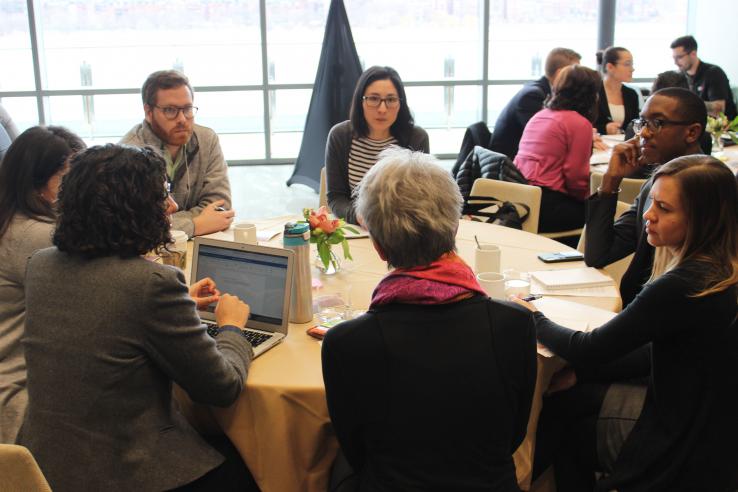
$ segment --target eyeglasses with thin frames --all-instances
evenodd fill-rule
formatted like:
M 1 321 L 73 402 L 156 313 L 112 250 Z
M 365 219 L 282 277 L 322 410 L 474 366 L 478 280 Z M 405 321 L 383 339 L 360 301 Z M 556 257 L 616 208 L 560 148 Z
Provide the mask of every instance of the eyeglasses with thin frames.
M 652 134 L 656 134 L 660 132 L 663 127 L 669 125 L 677 125 L 684 126 L 692 124 L 693 122 L 669 120 L 656 118 L 652 119 L 639 118 L 634 120 L 633 121 L 633 129 L 636 134 L 640 135 L 643 129 L 647 127 Z
M 183 106 L 185 107 L 167 106 L 163 107 L 159 106 L 153 106 L 161 111 L 165 118 L 169 120 L 173 120 L 177 118 L 180 112 L 188 119 L 193 119 L 199 108 L 195 106 Z
M 378 108 L 383 101 L 387 109 L 394 109 L 400 106 L 401 98 L 394 96 L 389 96 L 384 98 L 374 95 L 369 96 L 363 96 L 362 99 L 370 108 Z

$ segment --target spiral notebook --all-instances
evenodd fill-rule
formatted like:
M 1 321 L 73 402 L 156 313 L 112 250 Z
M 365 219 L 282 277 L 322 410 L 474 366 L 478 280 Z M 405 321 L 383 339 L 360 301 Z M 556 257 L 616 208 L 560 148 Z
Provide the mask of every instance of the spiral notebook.
M 610 277 L 591 267 L 585 267 L 581 268 L 536 271 L 530 272 L 530 276 L 550 290 L 593 287 L 613 285 L 613 281 Z

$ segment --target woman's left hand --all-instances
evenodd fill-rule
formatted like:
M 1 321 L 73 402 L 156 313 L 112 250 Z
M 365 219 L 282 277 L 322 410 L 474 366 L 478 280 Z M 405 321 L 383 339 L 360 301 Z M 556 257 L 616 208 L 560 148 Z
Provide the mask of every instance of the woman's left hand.
M 212 303 L 217 302 L 220 298 L 220 291 L 216 289 L 216 284 L 211 278 L 207 277 L 191 285 L 189 291 L 190 295 L 196 303 L 198 309 L 203 309 Z
M 536 312 L 539 310 L 531 303 L 523 300 L 515 296 L 509 296 L 508 300 L 512 302 L 514 302 L 526 308 L 530 311 L 532 312 Z

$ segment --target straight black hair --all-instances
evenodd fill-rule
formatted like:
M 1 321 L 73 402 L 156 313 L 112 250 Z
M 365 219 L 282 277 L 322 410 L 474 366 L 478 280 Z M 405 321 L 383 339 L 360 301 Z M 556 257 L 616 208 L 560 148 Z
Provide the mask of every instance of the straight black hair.
M 377 80 L 391 80 L 400 98 L 400 106 L 396 120 L 390 128 L 391 135 L 396 138 L 400 146 L 407 147 L 414 127 L 414 121 L 409 109 L 403 84 L 397 71 L 390 67 L 373 66 L 364 71 L 357 82 L 352 101 L 350 112 L 350 119 L 354 134 L 359 137 L 367 137 L 369 133 L 368 125 L 364 114 L 363 103 L 363 97 L 367 87 Z
M 18 213 L 37 220 L 54 222 L 54 206 L 41 196 L 40 191 L 56 173 L 62 169 L 69 156 L 85 148 L 85 144 L 77 135 L 63 127 L 53 126 L 36 126 L 26 130 L 15 139 L 8 149 L 0 165 L 0 240 L 4 235 L 13 219 Z

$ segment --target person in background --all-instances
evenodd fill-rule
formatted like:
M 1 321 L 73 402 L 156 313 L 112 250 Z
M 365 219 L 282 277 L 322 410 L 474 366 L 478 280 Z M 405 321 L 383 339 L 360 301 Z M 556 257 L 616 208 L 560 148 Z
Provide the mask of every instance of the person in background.
M 250 343 L 241 335 L 250 308 L 236 297 L 220 293 L 211 279 L 202 279 L 188 288 L 182 270 L 144 259 L 145 253 L 171 243 L 169 216 L 177 207 L 166 189 L 165 161 L 151 149 L 108 144 L 92 148 L 74 156 L 59 196 L 58 218 L 52 247 L 36 252 L 29 260 L 26 277 L 27 327 L 22 341 L 28 369 L 28 409 L 17 440 L 32 452 L 53 490 L 183 490 L 257 490 L 239 454 L 226 438 L 204 441 L 179 412 L 171 394 L 175 382 L 195 401 L 222 407 L 232 404 L 241 393 L 253 354 Z M 216 301 L 215 317 L 220 330 L 215 340 L 209 336 L 196 311 Z
M 686 89 L 689 89 L 689 85 L 686 76 L 680 71 L 669 70 L 658 74 L 651 87 L 651 94 L 652 94 L 661 89 L 672 87 L 678 87 Z
M 389 146 L 394 145 L 425 153 L 429 152 L 429 141 L 427 133 L 415 124 L 409 107 L 403 84 L 398 73 L 390 67 L 373 66 L 364 71 L 357 82 L 350 111 L 350 119 L 334 126 L 329 132 L 325 155 L 327 195 L 329 207 L 335 215 L 355 225 L 357 221 L 352 193 L 367 171 L 376 163 L 378 154 Z
M 165 159 L 168 180 L 171 185 L 172 196 L 177 203 L 179 211 L 172 215 L 173 228 L 184 231 L 190 236 L 203 235 L 227 229 L 232 222 L 235 212 L 229 209 L 231 205 L 231 196 L 227 165 L 220 146 L 218 137 L 212 129 L 194 123 L 197 107 L 193 105 L 194 93 L 187 76 L 173 69 L 151 73 L 141 89 L 145 116 L 144 121 L 132 128 L 119 142 L 140 147 L 150 146 Z
M 582 57 L 576 52 L 567 48 L 553 48 L 546 57 L 545 66 L 545 75 L 539 79 L 525 85 L 508 103 L 500 113 L 494 125 L 490 149 L 503 154 L 513 160 L 517 154 L 519 143 L 526 125 L 533 116 L 544 107 L 544 103 L 551 93 L 551 87 L 561 69 L 567 66 L 580 63 Z
M 597 53 L 597 62 L 604 75 L 602 87 L 599 98 L 597 119 L 594 126 L 599 133 L 610 135 L 623 133 L 628 123 L 638 116 L 639 109 L 637 92 L 623 83 L 631 81 L 634 70 L 632 53 L 621 47 L 610 47 Z
M 688 81 L 684 73 L 677 71 L 666 71 L 659 74 L 652 84 L 651 92 L 652 94 L 661 89 L 672 87 L 676 87 L 689 89 Z M 700 146 L 704 154 L 710 155 L 712 148 L 712 140 L 710 134 L 705 131 L 700 139 Z M 626 131 L 625 140 L 632 138 L 635 134 L 632 128 L 632 121 L 630 127 Z M 651 176 L 649 172 L 645 177 Z M 644 169 L 650 166 L 645 166 Z
M 0 165 L 0 443 L 12 444 L 21 425 L 27 402 L 26 381 L 26 367 L 21 341 L 25 327 L 26 301 L 24 292 L 26 267 L 28 259 L 34 251 L 51 246 L 54 225 L 57 194 L 63 177 L 68 170 L 67 158 L 85 147 L 84 142 L 76 135 L 64 128 L 55 126 L 45 127 L 37 126 L 24 131 L 11 145 L 5 158 Z
M 707 115 L 704 104 L 698 96 L 684 88 L 667 88 L 657 92 L 647 99 L 639 118 L 634 125 L 636 136 L 614 147 L 600 187 L 587 201 L 587 220 L 585 232 L 585 261 L 588 266 L 601 268 L 631 254 L 636 253 L 620 282 L 620 291 L 623 305 L 627 306 L 635 297 L 650 276 L 653 258 L 653 249 L 646 240 L 644 213 L 651 205 L 651 180 L 645 183 L 630 209 L 624 213 L 616 220 L 614 218 L 620 184 L 623 178 L 646 166 L 654 167 L 681 156 L 701 153 L 700 140 L 705 128 Z
M 736 117 L 736 106 L 727 76 L 719 66 L 703 62 L 697 55 L 698 46 L 697 42 L 693 36 L 687 35 L 678 38 L 671 43 L 672 54 L 674 62 L 680 70 L 686 75 L 690 90 L 696 93 L 704 101 L 709 114 L 715 116 L 722 111 L 730 120 Z
M 571 65 L 562 69 L 553 86 L 551 99 L 546 103 L 546 108 L 535 114 L 526 125 L 514 163 L 531 184 L 542 187 L 541 209 L 539 221 L 539 231 L 544 232 L 564 231 L 579 228 L 584 224 L 584 201 L 589 193 L 589 163 L 592 147 L 592 125 L 597 113 L 597 100 L 602 84 L 599 74 L 591 69 L 578 65 Z
M 0 163 L 2 160 L 7 150 L 12 142 L 18 135 L 18 130 L 10 116 L 0 103 Z
M 590 332 L 574 331 L 550 321 L 532 305 L 518 300 L 535 313 L 538 341 L 577 368 L 568 376 L 568 383 L 544 402 L 539 428 L 535 461 L 553 461 L 557 490 L 576 491 L 630 490 L 635 491 L 734 491 L 738 486 L 738 448 L 734 445 L 738 436 L 738 409 L 735 347 L 738 342 L 736 288 L 738 281 L 738 188 L 735 177 L 727 166 L 711 156 L 691 155 L 674 159 L 660 167 L 653 176 L 650 192 L 652 200 L 644 215 L 646 240 L 655 251 L 653 270 L 642 291 L 618 316 Z M 630 382 L 635 378 L 644 379 L 648 385 L 621 384 L 618 392 L 608 391 L 617 382 Z M 595 485 L 595 471 L 605 473 Z
M 15 140 L 19 135 L 19 131 L 16 125 L 12 119 L 10 115 L 4 107 L 0 103 L 0 126 L 2 126 L 10 138 L 11 141 Z
M 483 291 L 470 267 L 454 252 L 462 200 L 457 184 L 432 156 L 394 147 L 382 153 L 380 161 L 368 171 L 357 191 L 356 211 L 368 231 L 378 255 L 394 269 L 376 286 L 368 313 L 336 326 L 327 333 L 322 346 L 323 375 L 330 418 L 342 451 L 355 473 L 356 490 L 390 490 L 519 491 L 512 455 L 525 437 L 536 377 L 535 335 L 530 314 L 511 303 L 491 300 Z

